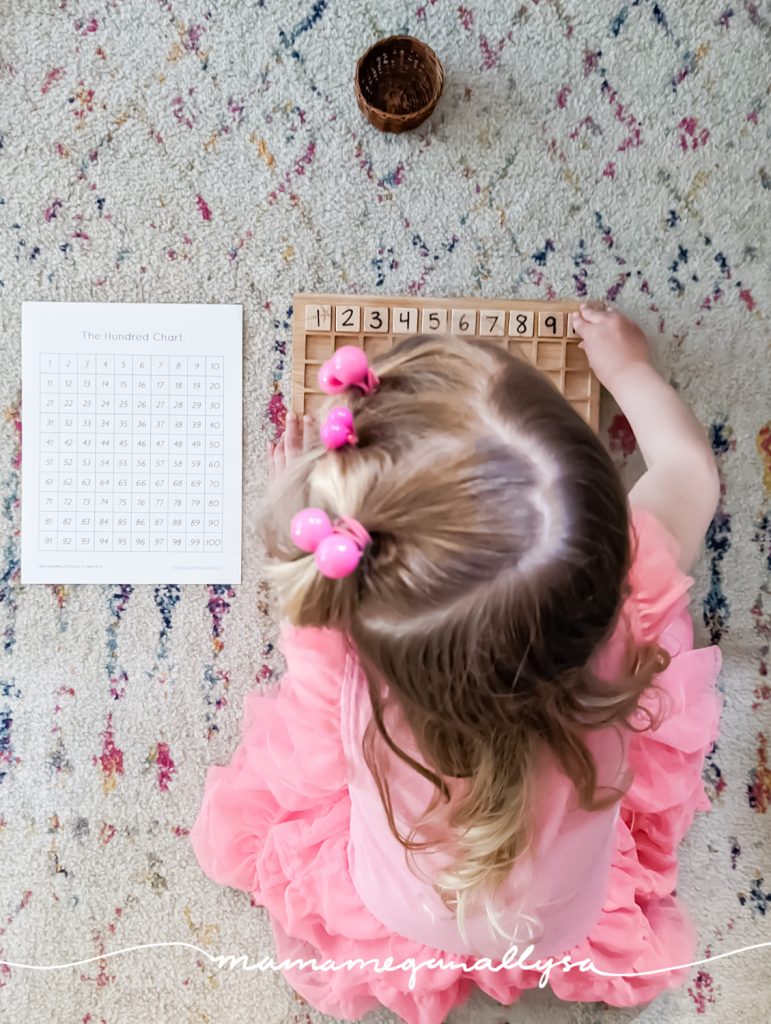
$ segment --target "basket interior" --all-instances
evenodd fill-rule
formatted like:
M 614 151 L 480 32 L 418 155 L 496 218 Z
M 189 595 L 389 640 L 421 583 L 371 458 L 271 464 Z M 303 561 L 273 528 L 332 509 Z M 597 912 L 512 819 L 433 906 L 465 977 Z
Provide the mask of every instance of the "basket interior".
M 363 99 L 373 107 L 393 115 L 408 115 L 420 111 L 434 100 L 439 86 L 438 73 L 435 60 L 406 40 L 374 48 L 362 63 L 359 75 L 359 85 Z

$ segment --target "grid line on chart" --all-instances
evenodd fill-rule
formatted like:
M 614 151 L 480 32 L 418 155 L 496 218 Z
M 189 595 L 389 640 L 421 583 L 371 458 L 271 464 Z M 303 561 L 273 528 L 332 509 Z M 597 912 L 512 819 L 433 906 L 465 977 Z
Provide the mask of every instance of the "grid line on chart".
M 38 536 L 40 549 L 45 551 L 222 552 L 224 536 L 224 357 L 214 356 L 90 352 L 86 353 L 41 353 L 39 371 L 41 472 L 39 479 L 41 494 Z
M 115 435 L 116 431 L 117 402 L 118 396 L 115 390 L 115 376 L 113 372 L 113 396 L 111 406 L 112 428 L 111 457 L 111 466 L 112 470 L 111 481 L 111 495 L 110 508 L 114 527 L 115 519 L 116 502 L 115 491 L 116 449 Z M 113 362 L 113 370 L 114 372 L 114 360 Z

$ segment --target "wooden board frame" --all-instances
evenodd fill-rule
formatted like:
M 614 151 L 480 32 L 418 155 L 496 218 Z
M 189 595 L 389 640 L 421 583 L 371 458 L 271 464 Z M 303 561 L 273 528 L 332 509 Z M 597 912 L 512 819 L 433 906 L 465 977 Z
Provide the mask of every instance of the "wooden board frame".
M 458 334 L 473 340 L 495 340 L 545 373 L 596 432 L 599 428 L 600 383 L 590 369 L 585 353 L 578 346 L 580 338 L 570 330 L 567 313 L 578 309 L 578 301 L 515 300 L 472 297 L 430 297 L 301 293 L 294 295 L 292 392 L 290 408 L 300 414 L 314 413 L 326 397 L 317 384 L 318 369 L 341 345 L 351 344 L 362 348 L 373 357 L 391 348 L 398 340 L 410 334 L 437 333 Z

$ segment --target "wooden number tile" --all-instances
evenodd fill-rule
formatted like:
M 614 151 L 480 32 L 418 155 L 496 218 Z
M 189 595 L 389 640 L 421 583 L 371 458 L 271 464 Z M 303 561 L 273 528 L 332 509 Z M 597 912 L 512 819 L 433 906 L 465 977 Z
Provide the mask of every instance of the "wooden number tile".
M 393 315 L 393 322 L 392 329 L 394 334 L 407 334 L 416 333 L 418 329 L 418 309 L 414 307 L 399 307 L 395 306 L 392 311 Z
M 482 309 L 479 314 L 480 320 L 479 332 L 481 336 L 504 336 L 504 331 L 505 313 L 500 310 L 488 310 Z
M 442 333 L 446 331 L 447 327 L 447 309 L 424 309 L 422 315 L 422 329 L 423 333 Z
M 562 337 L 564 334 L 564 324 L 565 314 L 561 312 L 539 312 L 538 317 L 538 333 L 539 337 Z
M 453 335 L 474 335 L 476 332 L 476 323 L 477 311 L 474 309 L 452 309 L 451 328 Z
M 525 312 L 511 311 L 509 317 L 509 336 L 514 337 L 529 338 L 533 336 L 534 320 L 534 314 L 531 312 Z
M 358 306 L 338 306 L 336 308 L 336 331 L 343 332 L 359 332 L 360 328 L 360 320 L 361 308 Z
M 573 329 L 572 317 L 572 312 L 568 312 L 566 315 L 566 336 L 570 338 L 577 338 L 581 336 Z
M 364 332 L 388 332 L 389 326 L 389 308 L 385 307 L 364 307 Z
M 306 315 L 305 326 L 307 330 L 314 330 L 331 331 L 331 305 L 308 305 L 306 308 Z

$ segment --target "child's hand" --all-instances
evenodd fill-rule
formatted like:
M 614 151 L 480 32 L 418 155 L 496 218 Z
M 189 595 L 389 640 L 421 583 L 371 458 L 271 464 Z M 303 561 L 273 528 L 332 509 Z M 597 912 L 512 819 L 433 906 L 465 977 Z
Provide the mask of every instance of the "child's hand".
M 618 312 L 609 309 L 599 310 L 581 303 L 579 311 L 571 314 L 574 329 L 583 339 L 578 346 L 585 351 L 591 368 L 602 384 L 611 392 L 620 374 L 633 366 L 643 364 L 652 365 L 647 338 L 641 328 Z
M 286 464 L 311 447 L 317 438 L 317 433 L 315 419 L 308 414 L 302 419 L 294 412 L 287 413 L 285 430 L 278 442 L 266 441 L 269 476 L 274 476 L 284 468 Z

